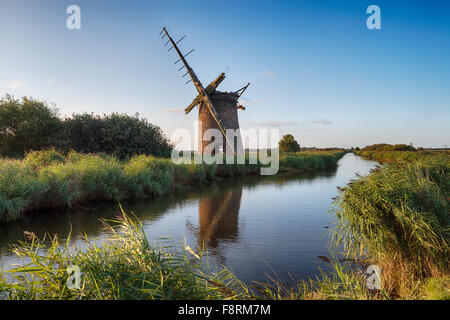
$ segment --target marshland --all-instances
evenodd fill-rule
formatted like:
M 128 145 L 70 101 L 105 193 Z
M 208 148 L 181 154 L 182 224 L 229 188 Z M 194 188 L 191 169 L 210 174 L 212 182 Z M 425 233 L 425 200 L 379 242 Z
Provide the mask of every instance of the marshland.
M 63 119 L 43 102 L 28 98 L 18 100 L 6 95 L 1 104 L 2 131 L 0 169 L 0 297 L 11 299 L 370 299 L 449 299 L 449 180 L 450 162 L 448 150 L 421 150 L 408 145 L 378 144 L 352 150 L 337 149 L 319 150 L 302 150 L 292 135 L 285 135 L 280 142 L 279 174 L 262 178 L 259 174 L 262 164 L 174 164 L 168 157 L 172 147 L 159 128 L 136 115 L 115 114 L 100 116 L 82 114 Z M 67 288 L 68 266 L 79 266 L 82 273 L 81 287 L 75 291 Z M 375 290 L 368 287 L 366 269 L 370 264 L 380 267 L 380 287 Z M 142 143 L 142 135 L 151 143 Z
M 0 0 L 0 37 L 6 45 L 0 52 L 0 300 L 174 299 L 363 300 L 450 300 L 449 158 L 450 116 L 450 7 L 445 1 L 431 7 L 428 1 L 382 1 L 371 5 L 355 1 L 195 1 L 97 1 L 79 0 L 74 4 L 62 1 Z M 203 158 L 210 150 L 213 141 L 215 159 L 244 149 L 245 164 L 225 164 L 196 161 L 177 164 L 174 154 L 190 153 L 184 160 Z M 275 168 L 276 174 L 265 176 L 261 174 Z M 232 19 L 217 18 L 231 12 Z

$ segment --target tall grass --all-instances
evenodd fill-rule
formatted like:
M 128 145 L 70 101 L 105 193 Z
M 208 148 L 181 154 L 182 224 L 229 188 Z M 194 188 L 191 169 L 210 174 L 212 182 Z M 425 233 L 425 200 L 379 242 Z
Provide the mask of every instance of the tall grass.
M 288 153 L 282 153 L 279 158 L 281 171 L 319 171 L 337 167 L 336 166 L 339 159 L 343 156 L 344 152 L 328 151 L 312 151 L 308 152 Z
M 181 251 L 150 244 L 140 223 L 132 220 L 124 214 L 121 218 L 103 223 L 111 238 L 99 246 L 85 238 L 86 246 L 83 250 L 70 246 L 70 238 L 64 243 L 59 243 L 57 236 L 46 239 L 37 239 L 35 235 L 29 233 L 27 240 L 14 247 L 14 252 L 28 261 L 25 265 L 17 266 L 3 273 L 4 278 L 0 278 L 0 298 L 13 299 L 57 299 L 68 300 L 91 299 L 158 299 L 222 299 L 251 298 L 252 294 L 244 284 L 238 280 L 226 269 L 214 274 L 207 274 L 200 253 L 195 253 L 187 244 Z M 69 266 L 79 266 L 81 273 L 81 280 L 79 289 L 69 289 L 67 285 L 69 276 L 68 271 Z
M 347 264 L 343 264 L 333 257 L 334 271 L 327 273 L 322 273 L 314 279 L 298 281 L 295 286 L 288 286 L 276 278 L 269 276 L 267 282 L 242 283 L 230 270 L 223 266 L 218 270 L 212 270 L 203 257 L 203 252 L 194 250 L 184 243 L 181 249 L 160 246 L 150 243 L 141 225 L 137 220 L 131 219 L 123 213 L 117 219 L 104 221 L 104 228 L 109 232 L 109 238 L 102 243 L 98 244 L 84 236 L 86 244 L 83 248 L 70 246 L 70 237 L 62 244 L 56 236 L 39 239 L 32 233 L 25 232 L 26 240 L 12 247 L 13 252 L 23 258 L 23 264 L 12 266 L 0 271 L 0 299 L 23 300 L 53 299 L 60 300 L 70 300 L 93 299 L 99 300 L 132 299 L 164 300 L 169 299 L 247 299 L 284 300 L 317 299 L 337 300 L 386 299 L 384 292 L 368 291 L 364 273 L 353 269 Z M 68 269 L 72 266 L 80 267 L 81 280 L 79 289 L 69 289 L 67 284 L 69 279 Z M 426 294 L 431 298 L 442 298 L 441 283 L 431 282 L 427 286 Z
M 449 276 L 450 236 L 449 220 L 450 188 L 450 159 L 446 156 L 436 156 L 419 161 L 395 163 L 384 167 L 378 167 L 372 171 L 368 177 L 361 177 L 340 190 L 340 194 L 335 203 L 335 211 L 338 221 L 333 230 L 333 240 L 336 246 L 343 245 L 347 255 L 357 258 L 366 257 L 381 267 L 384 289 L 390 296 L 408 298 L 418 295 L 419 288 L 425 280 L 431 277 L 444 278 Z
M 150 244 L 141 225 L 123 214 L 122 218 L 104 223 L 111 237 L 104 244 L 97 245 L 86 238 L 86 248 L 81 249 L 70 246 L 70 238 L 62 245 L 55 236 L 40 240 L 32 234 L 27 234 L 29 240 L 14 247 L 14 252 L 30 262 L 24 266 L 18 266 L 0 274 L 0 298 L 17 299 L 340 299 L 450 299 L 448 206 L 449 196 L 449 162 L 439 158 L 429 161 L 408 163 L 376 168 L 368 177 L 362 177 L 340 190 L 340 195 L 335 204 L 338 221 L 333 234 L 333 243 L 337 249 L 343 244 L 350 262 L 356 259 L 367 264 L 378 264 L 381 268 L 382 290 L 368 290 L 363 265 L 359 268 L 349 263 L 345 264 L 332 255 L 333 272 L 323 273 L 315 279 L 300 281 L 294 286 L 287 286 L 275 278 L 269 278 L 269 282 L 247 285 L 238 280 L 235 275 L 226 268 L 218 272 L 208 272 L 200 251 L 196 252 L 186 245 L 180 250 Z M 66 284 L 68 276 L 67 269 L 71 265 L 80 266 L 82 273 L 82 284 L 80 290 L 69 290 Z M 177 176 L 186 177 L 189 167 L 177 167 Z M 164 175 L 159 175 L 164 165 L 158 163 L 158 181 L 164 181 Z M 144 168 L 152 164 L 143 158 L 139 161 Z M 156 186 L 145 185 L 145 181 L 141 184 L 152 189 Z
M 0 299 L 23 300 L 70 300 L 93 299 L 100 300 L 131 299 L 135 300 L 144 299 L 156 300 L 177 299 L 248 299 L 290 300 L 305 299 L 366 299 L 377 296 L 369 293 L 363 280 L 364 274 L 350 272 L 336 260 L 334 264 L 335 270 L 329 274 L 322 273 L 321 277 L 307 281 L 299 281 L 295 287 L 289 287 L 279 281 L 270 277 L 267 283 L 255 282 L 249 285 L 243 283 L 228 269 L 224 266 L 219 270 L 212 270 L 203 257 L 203 252 L 194 250 L 184 243 L 181 249 L 150 244 L 141 224 L 136 220 L 129 218 L 122 210 L 122 215 L 116 219 L 104 221 L 104 228 L 109 232 L 109 238 L 104 242 L 99 244 L 84 237 L 86 244 L 83 249 L 71 246 L 70 237 L 62 244 L 56 236 L 39 239 L 32 233 L 26 232 L 26 240 L 12 247 L 13 252 L 23 258 L 24 263 L 0 272 Z M 69 275 L 68 271 L 70 266 L 78 266 L 81 272 L 80 288 L 70 290 L 68 286 Z
M 72 151 L 66 155 L 51 149 L 28 153 L 23 160 L 0 159 L 0 223 L 13 221 L 21 218 L 23 213 L 46 208 L 64 208 L 73 206 L 85 201 L 110 201 L 114 200 L 152 198 L 194 185 L 203 184 L 226 177 L 259 173 L 259 169 L 263 166 L 260 162 L 256 164 L 229 165 L 223 164 L 200 164 L 176 165 L 169 160 L 142 155 L 135 156 L 126 162 L 122 162 L 111 156 L 104 154 L 82 154 Z M 343 156 L 344 152 L 301 152 L 296 154 L 281 155 L 280 160 L 280 171 L 317 171 L 336 166 L 338 160 Z

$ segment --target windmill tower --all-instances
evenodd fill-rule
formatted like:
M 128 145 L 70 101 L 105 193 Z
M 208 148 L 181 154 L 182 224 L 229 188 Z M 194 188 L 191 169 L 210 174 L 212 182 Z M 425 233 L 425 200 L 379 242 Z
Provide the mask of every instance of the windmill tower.
M 166 35 L 168 39 L 165 45 L 172 44 L 168 51 L 174 48 L 179 57 L 175 64 L 181 61 L 184 65 L 177 70 L 180 71 L 185 68 L 186 72 L 183 76 L 189 75 L 191 79 L 186 82 L 186 84 L 192 81 L 198 92 L 197 96 L 185 110 L 186 115 L 197 106 L 199 106 L 199 114 L 198 118 L 199 122 L 199 153 L 205 153 L 205 148 L 213 142 L 207 140 L 203 140 L 205 132 L 209 129 L 219 129 L 222 134 L 222 141 L 213 141 L 214 145 L 218 147 L 222 146 L 223 152 L 237 155 L 238 152 L 243 150 L 241 138 L 239 132 L 239 125 L 237 113 L 238 109 L 245 110 L 245 108 L 237 102 L 250 83 L 238 90 L 233 92 L 220 92 L 216 90 L 218 86 L 225 78 L 225 73 L 222 73 L 205 88 L 187 62 L 185 57 L 195 50 L 192 49 L 184 56 L 176 45 L 186 37 L 184 36 L 176 42 L 172 38 L 164 26 L 160 34 L 164 34 L 161 39 L 165 39 Z M 233 129 L 236 134 L 231 137 L 227 137 L 227 129 Z M 231 153 L 227 150 L 233 150 Z

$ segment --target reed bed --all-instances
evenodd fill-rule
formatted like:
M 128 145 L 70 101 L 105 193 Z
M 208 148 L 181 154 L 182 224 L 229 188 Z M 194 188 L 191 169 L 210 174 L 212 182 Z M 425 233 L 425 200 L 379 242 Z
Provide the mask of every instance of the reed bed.
M 85 300 L 143 299 L 156 300 L 179 299 L 235 299 L 252 298 L 252 294 L 244 283 L 239 281 L 226 269 L 216 273 L 206 273 L 206 266 L 202 259 L 202 252 L 195 252 L 187 244 L 180 250 L 150 244 L 140 223 L 124 214 L 115 220 L 103 221 L 110 238 L 99 246 L 85 237 L 86 246 L 83 250 L 70 246 L 70 238 L 61 244 L 56 236 L 40 239 L 31 233 L 27 233 L 27 240 L 13 247 L 13 251 L 27 262 L 23 265 L 16 266 L 0 274 L 0 299 L 23 300 Z M 68 288 L 68 282 L 73 284 L 68 271 L 75 265 L 81 270 L 79 287 Z
M 345 154 L 345 152 L 339 151 L 307 151 L 309 152 L 286 153 L 282 153 L 279 158 L 280 164 L 280 171 L 287 172 L 292 171 L 290 172 L 301 171 L 305 172 L 312 171 L 319 171 L 336 168 L 338 160 Z
M 25 240 L 12 247 L 13 252 L 22 258 L 23 263 L 0 270 L 0 299 L 19 300 L 121 300 L 125 299 L 140 300 L 173 300 L 178 299 L 213 300 L 287 300 L 310 299 L 359 299 L 380 298 L 381 294 L 370 294 L 365 285 L 363 272 L 348 272 L 348 265 L 343 265 L 333 257 L 334 271 L 311 280 L 298 282 L 296 286 L 289 287 L 275 277 L 269 276 L 267 282 L 242 283 L 225 265 L 213 270 L 208 264 L 203 251 L 191 249 L 184 241 L 179 249 L 150 243 L 139 221 L 126 215 L 123 211 L 116 219 L 103 221 L 105 229 L 110 236 L 100 244 L 84 236 L 85 244 L 83 248 L 72 246 L 70 236 L 62 244 L 56 236 L 48 235 L 39 240 L 33 233 L 25 232 Z M 76 265 L 80 271 L 79 288 L 69 288 L 68 283 L 72 283 L 70 269 Z
M 378 166 L 369 175 L 350 182 L 348 186 L 341 188 L 333 211 L 337 217 L 337 222 L 333 229 L 332 239 L 336 247 L 343 247 L 346 255 L 354 259 L 366 258 L 372 263 L 381 266 L 383 289 L 389 297 L 408 299 L 420 297 L 429 281 L 440 283 L 443 287 L 444 296 L 450 298 L 449 280 L 450 234 L 449 222 L 450 194 L 450 158 L 446 155 L 435 155 L 416 161 L 397 162 L 387 166 Z M 403 152 L 398 157 L 403 158 Z M 431 289 L 434 285 L 428 285 Z
M 0 298 L 15 299 L 450 299 L 449 241 L 450 161 L 447 153 L 434 153 L 418 160 L 397 160 L 388 166 L 377 166 L 367 177 L 359 177 L 340 190 L 332 211 L 338 217 L 331 233 L 331 245 L 334 250 L 343 249 L 344 259 L 338 259 L 332 254 L 333 272 L 319 274 L 317 278 L 299 282 L 294 286 L 286 286 L 275 278 L 269 278 L 267 282 L 247 285 L 238 280 L 225 266 L 218 272 L 207 272 L 201 252 L 195 251 L 184 244 L 181 250 L 150 245 L 141 225 L 125 216 L 114 221 L 104 223 L 111 236 L 107 242 L 98 246 L 86 239 L 87 246 L 82 250 L 70 246 L 70 239 L 62 245 L 55 236 L 40 240 L 28 233 L 28 240 L 14 247 L 14 252 L 30 263 L 16 267 L 0 276 Z M 2 200 L 0 204 L 20 212 L 20 200 L 38 201 L 44 199 L 53 204 L 70 206 L 80 199 L 121 199 L 125 197 L 154 197 L 191 184 L 203 183 L 226 176 L 256 172 L 260 167 L 188 165 L 175 166 L 170 161 L 139 155 L 124 164 L 106 155 L 84 155 L 73 153 L 62 155 L 53 151 L 31 153 L 22 161 L 2 160 L 2 178 L 1 195 L 9 194 L 8 202 Z M 300 170 L 320 170 L 332 166 L 340 156 L 336 153 L 325 153 L 310 154 L 300 153 L 280 155 L 281 171 Z M 80 290 L 69 290 L 66 285 L 68 265 L 79 265 L 84 276 Z M 381 267 L 381 290 L 371 290 L 367 287 L 365 269 L 370 263 Z M 405 151 L 400 151 L 401 155 L 391 156 L 391 159 L 404 159 Z
M 448 272 L 448 228 L 444 228 L 445 221 L 441 211 L 446 205 L 439 196 L 432 202 L 420 202 L 438 190 L 432 184 L 443 187 L 448 202 L 448 168 L 442 163 L 418 163 L 406 166 L 377 168 L 368 177 L 359 179 L 342 189 L 336 203 L 339 221 L 335 229 L 335 250 L 344 243 L 348 259 L 338 259 L 336 254 L 331 254 L 334 271 L 327 273 L 322 273 L 314 279 L 300 281 L 294 286 L 288 286 L 274 277 L 269 277 L 266 283 L 243 284 L 226 266 L 213 272 L 205 262 L 202 251 L 194 250 L 184 242 L 181 249 L 151 245 L 140 223 L 135 219 L 130 219 L 122 210 L 122 216 L 114 220 L 104 221 L 104 227 L 111 236 L 104 242 L 99 244 L 84 237 L 86 244 L 82 249 L 70 245 L 70 237 L 62 244 L 55 235 L 40 240 L 32 233 L 25 233 L 26 240 L 13 247 L 14 253 L 23 258 L 25 265 L 4 267 L 0 272 L 0 299 L 61 299 L 68 300 L 91 299 L 266 299 L 270 300 L 299 299 L 450 299 L 450 278 Z M 374 263 L 380 265 L 382 272 L 382 290 L 369 290 L 366 281 L 365 266 Z M 68 266 L 80 266 L 82 276 L 80 288 L 75 290 L 67 288 Z M 420 217 L 419 205 L 423 206 L 431 213 Z M 369 191 L 381 188 L 377 198 Z M 415 195 L 424 191 L 429 192 L 418 199 Z M 363 263 L 356 267 L 352 261 L 358 261 Z M 398 197 L 399 192 L 408 196 Z M 431 212 L 437 215 L 434 219 Z
M 135 156 L 126 162 L 122 162 L 113 157 L 106 154 L 81 154 L 73 151 L 66 154 L 51 149 L 49 150 L 29 152 L 23 160 L 7 159 L 0 159 L 0 224 L 20 219 L 25 212 L 35 211 L 51 208 L 68 208 L 83 202 L 96 201 L 117 201 L 127 199 L 135 199 L 152 198 L 200 184 L 205 184 L 225 177 L 258 174 L 262 164 L 236 164 L 232 165 L 220 164 L 207 165 L 203 164 L 189 164 L 175 165 L 171 160 L 142 155 Z M 318 171 L 337 166 L 337 161 L 343 156 L 344 152 L 301 152 L 294 154 L 280 154 L 280 172 L 287 171 Z

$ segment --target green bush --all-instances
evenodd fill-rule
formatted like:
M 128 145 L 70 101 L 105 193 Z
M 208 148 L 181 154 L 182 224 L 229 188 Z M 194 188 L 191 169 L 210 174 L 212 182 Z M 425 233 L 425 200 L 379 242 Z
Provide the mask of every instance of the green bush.
M 291 134 L 287 134 L 283 136 L 283 137 L 279 142 L 279 150 L 283 152 L 296 152 L 300 151 L 300 146 L 298 143 Z
M 26 151 L 33 150 L 39 150 L 55 143 L 53 139 L 55 132 L 59 132 L 61 128 L 61 123 L 56 109 L 48 107 L 44 102 L 25 97 L 21 100 L 17 100 L 7 94 L 4 98 L 0 98 L 0 155 L 11 157 L 20 157 L 24 155 Z
M 81 153 L 105 153 L 121 159 L 126 159 L 138 154 L 143 154 L 166 158 L 171 156 L 172 146 L 159 127 L 148 122 L 137 114 L 133 116 L 115 113 L 109 115 L 97 116 L 90 114 L 75 114 L 70 118 L 62 120 L 58 117 L 58 109 L 50 107 L 44 102 L 30 98 L 14 99 L 11 95 L 7 95 L 0 99 L 0 156 L 13 157 L 21 157 L 32 151 L 47 149 L 51 147 L 68 152 L 72 149 Z M 53 161 L 51 153 L 45 155 L 48 159 L 37 159 L 31 160 L 35 155 L 29 155 L 30 161 Z
M 62 122 L 62 128 L 56 139 L 58 147 L 67 151 L 73 149 L 82 153 L 98 153 L 103 152 L 114 156 L 120 159 L 126 159 L 136 155 L 143 154 L 166 158 L 171 156 L 172 146 L 164 135 L 159 127 L 149 123 L 138 115 L 132 116 L 115 113 L 109 115 L 97 116 L 85 113 L 86 114 L 76 114 Z
M 384 144 L 376 144 L 367 146 L 361 149 L 361 151 L 417 151 L 417 149 L 411 145 L 401 144 L 397 144 L 393 145 L 382 143 Z

